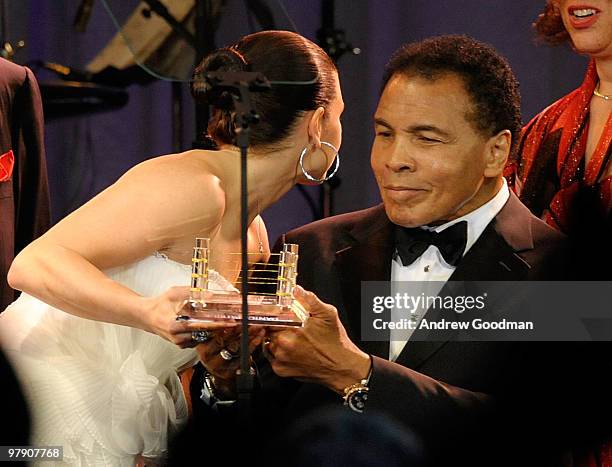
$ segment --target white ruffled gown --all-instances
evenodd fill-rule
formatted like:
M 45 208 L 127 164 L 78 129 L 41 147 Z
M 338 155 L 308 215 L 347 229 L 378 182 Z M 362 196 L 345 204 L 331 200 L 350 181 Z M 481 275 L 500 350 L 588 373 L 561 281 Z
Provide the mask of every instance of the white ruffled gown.
M 166 452 L 169 438 L 187 419 L 187 407 L 177 371 L 195 364 L 197 357 L 194 349 L 181 349 L 158 336 L 138 329 L 80 318 L 52 307 L 24 293 L 0 315 L 0 341 L 17 374 L 30 406 L 32 418 L 32 446 L 63 446 L 63 465 L 94 466 L 133 466 L 135 456 L 139 454 L 154 458 L 162 457 Z M 191 268 L 156 254 L 129 265 L 105 271 L 109 277 L 144 296 L 156 296 L 172 286 L 189 284 Z M 213 272 L 210 277 L 211 288 L 227 290 L 233 287 L 224 278 Z

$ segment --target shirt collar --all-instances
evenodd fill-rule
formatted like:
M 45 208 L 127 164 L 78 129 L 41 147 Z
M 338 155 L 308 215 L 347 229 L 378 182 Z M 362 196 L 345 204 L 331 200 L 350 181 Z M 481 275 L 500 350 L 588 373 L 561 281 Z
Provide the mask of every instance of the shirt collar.
M 436 232 L 440 232 L 457 223 L 463 221 L 467 221 L 468 226 L 466 247 L 464 254 L 468 252 L 483 232 L 487 226 L 499 213 L 510 197 L 510 193 L 505 178 L 502 178 L 503 184 L 495 196 L 490 200 L 478 208 L 458 218 L 441 225 L 428 229 Z

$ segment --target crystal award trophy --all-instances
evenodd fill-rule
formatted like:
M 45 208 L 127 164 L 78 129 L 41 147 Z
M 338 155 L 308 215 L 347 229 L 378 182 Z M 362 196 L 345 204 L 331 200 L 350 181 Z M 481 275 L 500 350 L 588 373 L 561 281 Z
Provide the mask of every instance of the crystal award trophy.
M 257 262 L 249 278 L 249 284 L 263 285 L 275 287 L 275 292 L 248 292 L 249 324 L 257 325 L 302 327 L 309 313 L 293 298 L 293 290 L 296 284 L 298 252 L 298 244 L 284 244 L 279 256 L 278 268 L 267 264 L 265 269 L 257 269 Z M 209 267 L 211 252 L 209 238 L 196 238 L 192 263 L 191 285 L 189 302 L 185 311 L 192 320 L 206 322 L 224 322 L 233 323 L 242 321 L 242 296 L 238 290 L 219 291 L 209 288 L 212 271 Z M 263 276 L 256 272 L 268 274 Z

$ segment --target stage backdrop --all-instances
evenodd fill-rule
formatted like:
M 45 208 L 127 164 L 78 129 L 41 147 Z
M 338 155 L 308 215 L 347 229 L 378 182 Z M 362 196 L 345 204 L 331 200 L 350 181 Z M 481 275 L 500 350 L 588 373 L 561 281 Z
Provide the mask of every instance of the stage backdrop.
M 531 25 L 545 2 L 531 0 L 497 1 L 467 0 L 336 0 L 336 26 L 345 30 L 350 43 L 362 50 L 361 55 L 341 57 L 339 65 L 346 109 L 343 119 L 344 136 L 341 152 L 340 187 L 334 192 L 334 213 L 341 213 L 370 206 L 379 202 L 379 194 L 370 170 L 369 155 L 373 134 L 372 116 L 376 106 L 383 67 L 393 51 L 403 43 L 441 34 L 463 33 L 490 43 L 509 59 L 521 83 L 524 121 L 580 83 L 587 61 L 573 54 L 567 47 L 553 48 L 535 45 Z M 130 102 L 123 109 L 102 114 L 69 118 L 48 122 L 46 129 L 47 152 L 54 221 L 58 220 L 116 180 L 123 172 L 143 160 L 172 151 L 171 126 L 171 85 L 165 81 L 143 86 L 133 85 L 128 88 Z M 71 28 L 80 0 L 30 0 L 8 2 L 8 38 L 13 41 L 24 39 L 28 45 L 16 55 L 16 61 L 23 64 L 36 60 L 52 61 L 81 68 L 98 53 L 116 32 L 100 0 L 94 1 L 93 13 L 85 33 L 77 33 Z M 294 29 L 281 7 L 281 2 L 300 33 L 314 40 L 321 21 L 320 1 L 315 0 L 266 0 L 272 9 L 278 29 Z M 282 232 L 313 220 L 311 212 L 300 194 L 294 189 L 277 204 L 264 213 L 272 241 Z M 216 42 L 220 46 L 230 43 L 252 30 L 243 0 L 226 0 Z M 193 112 L 187 87 L 183 85 L 184 109 L 183 149 L 188 149 L 194 136 Z M 140 3 L 135 0 L 107 0 L 121 24 Z M 41 82 L 51 78 L 48 74 L 39 73 Z M 310 191 L 316 198 L 318 188 Z

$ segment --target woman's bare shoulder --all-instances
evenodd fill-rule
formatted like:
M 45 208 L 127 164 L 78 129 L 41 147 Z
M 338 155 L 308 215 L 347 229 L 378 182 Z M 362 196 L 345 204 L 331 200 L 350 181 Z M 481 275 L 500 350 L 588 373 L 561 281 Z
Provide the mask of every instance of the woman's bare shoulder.
M 186 152 L 159 156 L 145 161 L 135 166 L 123 175 L 118 182 L 134 183 L 138 186 L 146 189 L 151 188 L 149 184 L 154 182 L 156 190 L 163 192 L 171 192 L 177 195 L 186 195 L 190 198 L 197 197 L 203 197 L 213 202 L 217 199 L 213 195 L 222 193 L 220 179 L 211 172 L 203 159 L 198 156 L 198 151 L 188 151 Z
M 163 250 L 183 241 L 198 236 L 205 236 L 219 227 L 225 211 L 225 197 L 219 178 L 184 153 L 163 156 L 145 161 L 125 173 L 119 180 L 62 220 L 46 233 L 37 243 L 48 242 L 69 248 L 102 269 L 128 263 L 156 251 Z
M 210 171 L 202 154 L 205 151 L 191 150 L 186 152 L 163 155 L 148 159 L 138 164 L 127 171 L 120 179 L 128 178 L 132 180 L 138 177 L 153 177 L 159 180 L 164 180 L 169 183 L 177 183 L 181 184 L 187 181 L 199 179 L 207 179 L 211 180 L 216 177 Z
M 120 191 L 130 198 L 144 201 L 143 208 L 159 213 L 167 226 L 169 221 L 175 221 L 178 229 L 196 232 L 215 227 L 220 222 L 225 210 L 225 195 L 220 179 L 209 170 L 196 151 L 186 152 L 161 156 L 150 159 L 139 164 L 128 171 L 111 187 L 110 191 Z

